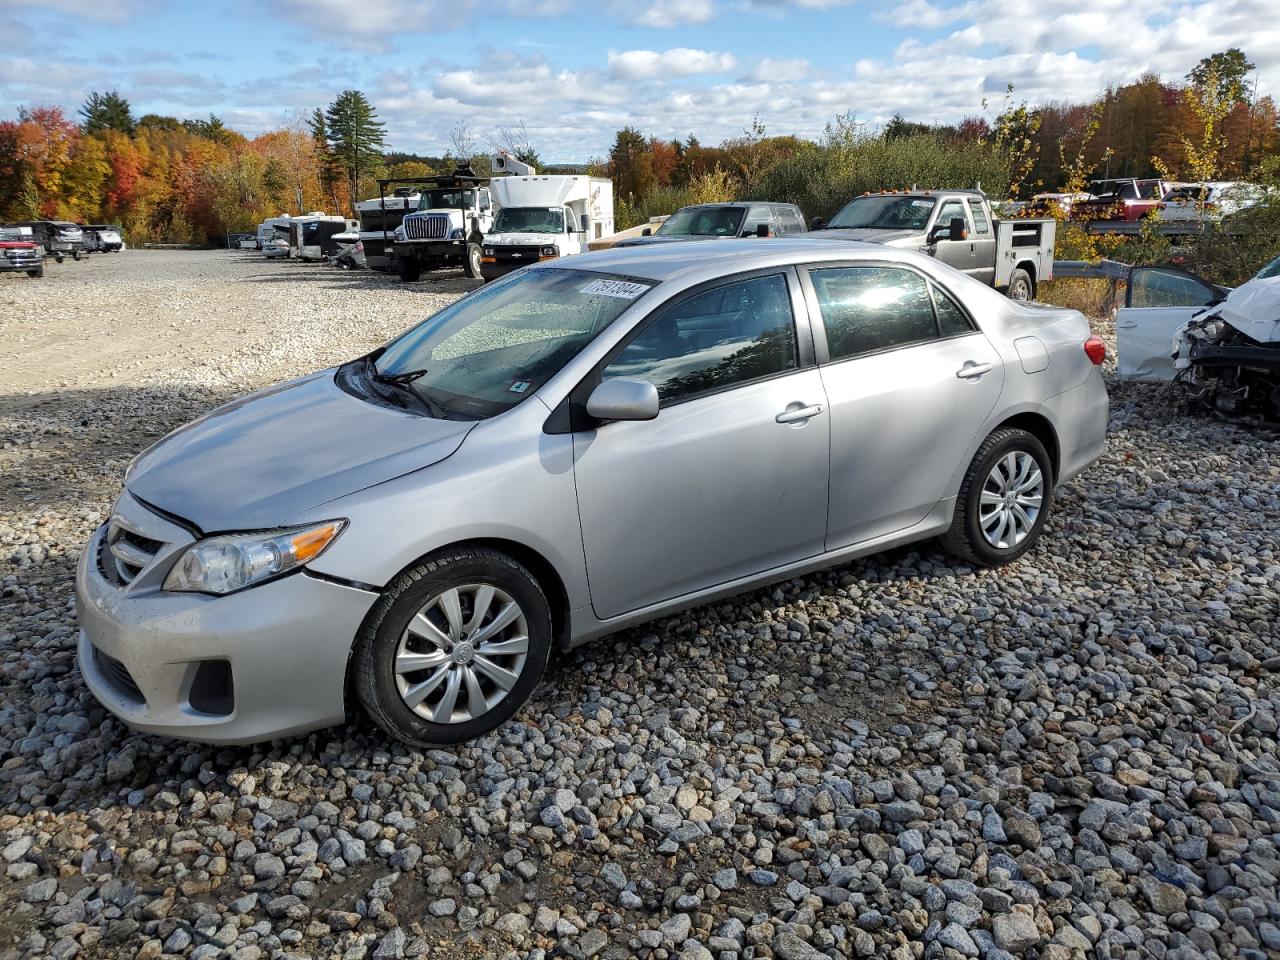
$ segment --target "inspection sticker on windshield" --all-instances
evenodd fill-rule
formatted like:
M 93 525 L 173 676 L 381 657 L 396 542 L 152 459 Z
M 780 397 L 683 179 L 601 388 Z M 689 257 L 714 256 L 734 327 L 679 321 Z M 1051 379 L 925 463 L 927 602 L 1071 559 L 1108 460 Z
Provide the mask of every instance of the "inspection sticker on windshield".
M 580 292 L 588 294 L 597 294 L 622 299 L 631 300 L 635 299 L 649 289 L 649 285 L 638 283 L 603 279 L 594 281 L 581 288 Z

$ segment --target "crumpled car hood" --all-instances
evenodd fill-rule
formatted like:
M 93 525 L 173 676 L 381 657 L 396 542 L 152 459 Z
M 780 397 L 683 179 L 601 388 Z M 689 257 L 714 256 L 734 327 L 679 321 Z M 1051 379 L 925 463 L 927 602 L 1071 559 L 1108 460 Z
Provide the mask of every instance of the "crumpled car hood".
M 195 524 L 204 532 L 259 529 L 280 526 L 297 513 L 435 463 L 455 452 L 475 422 L 432 419 L 366 401 L 341 390 L 331 369 L 232 401 L 168 435 L 137 458 L 126 479 L 127 489 L 140 499 Z
M 1261 344 L 1280 344 L 1280 277 L 1251 280 L 1232 290 L 1223 302 L 1211 311 L 1219 316 L 1242 334 Z

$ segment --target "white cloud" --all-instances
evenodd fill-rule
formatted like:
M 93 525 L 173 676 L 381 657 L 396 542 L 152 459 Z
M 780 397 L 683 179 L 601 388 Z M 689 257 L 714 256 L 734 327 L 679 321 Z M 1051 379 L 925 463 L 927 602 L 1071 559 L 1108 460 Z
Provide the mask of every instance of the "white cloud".
M 809 61 L 803 58 L 781 59 L 763 58 L 757 62 L 746 79 L 758 82 L 797 82 L 803 80 L 810 72 L 811 66 Z
M 630 22 L 642 26 L 664 28 L 692 24 L 700 24 L 710 21 L 717 12 L 712 0 L 629 0 L 622 0 L 613 7 L 620 11 L 625 11 Z
M 611 51 L 607 54 L 610 74 L 619 79 L 630 80 L 670 77 L 682 77 L 725 72 L 732 69 L 736 62 L 733 54 L 685 48 L 674 48 L 661 52 L 646 50 L 632 50 L 619 53 Z

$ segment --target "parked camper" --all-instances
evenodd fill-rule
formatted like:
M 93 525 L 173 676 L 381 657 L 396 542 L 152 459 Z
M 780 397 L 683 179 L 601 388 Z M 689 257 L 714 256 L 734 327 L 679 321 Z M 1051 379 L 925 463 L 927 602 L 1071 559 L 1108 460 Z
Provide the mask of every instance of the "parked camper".
M 290 226 L 289 257 L 306 261 L 322 261 L 325 257 L 338 253 L 339 245 L 332 237 L 347 232 L 352 228 L 353 222 L 340 215 L 326 215 L 322 213 L 314 213 L 303 217 L 297 217 L 292 220 Z
M 589 240 L 602 238 L 613 234 L 613 186 L 611 180 L 583 175 L 536 175 L 531 167 L 520 164 L 529 174 L 495 178 L 490 185 L 498 210 L 491 229 L 484 239 L 481 273 L 485 280 L 491 280 L 531 263 L 586 252 Z
M 124 242 L 122 238 L 122 229 L 117 225 L 99 225 L 83 225 L 81 229 L 84 236 L 86 250 L 90 252 L 118 252 L 124 249 Z
M 391 268 L 396 231 L 406 215 L 419 209 L 423 199 L 421 192 L 414 186 L 401 186 L 393 189 L 392 193 L 356 203 L 355 210 L 358 222 L 359 235 L 369 268 L 385 271 Z M 380 192 L 384 190 L 385 185 L 400 181 L 380 181 Z
M 483 236 L 492 229 L 494 210 L 489 178 L 478 176 L 467 167 L 461 167 L 452 174 L 438 177 L 414 179 L 422 192 L 418 211 L 405 216 L 395 231 L 394 255 L 401 280 L 415 281 L 427 270 L 461 266 L 468 277 L 480 278 Z
M 63 221 L 40 220 L 16 222 L 10 226 L 26 227 L 30 229 L 33 241 L 42 247 L 46 256 L 51 256 L 60 264 L 67 255 L 78 261 L 85 252 L 85 240 L 81 228 L 74 223 Z
M 1033 300 L 1038 283 L 1052 279 L 1057 222 L 1049 218 L 996 219 L 986 195 L 979 190 L 912 190 L 867 193 L 851 201 L 826 223 L 815 221 L 816 235 L 827 239 L 857 240 L 926 253 L 988 285 L 1004 291 L 1011 300 Z
M 289 252 L 290 225 L 293 219 L 289 214 L 266 219 L 258 228 L 259 248 L 267 258 L 287 257 Z

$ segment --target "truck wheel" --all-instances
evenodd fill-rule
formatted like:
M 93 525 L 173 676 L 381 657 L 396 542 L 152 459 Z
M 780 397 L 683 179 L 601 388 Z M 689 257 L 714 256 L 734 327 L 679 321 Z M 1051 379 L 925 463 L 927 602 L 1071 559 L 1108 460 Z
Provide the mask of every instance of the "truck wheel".
M 482 276 L 481 271 L 481 263 L 482 249 L 480 245 L 475 243 L 469 243 L 467 247 L 466 260 L 464 266 L 466 277 L 479 280 Z
M 1017 301 L 1030 301 L 1034 299 L 1034 286 L 1030 276 L 1026 271 L 1020 268 L 1016 268 L 1011 273 L 1009 283 L 1006 289 L 1006 295 L 1009 299 Z
M 41 278 L 44 274 L 43 267 L 33 270 L 27 271 L 29 277 L 36 278 Z
M 55 256 L 55 262 L 59 264 L 63 262 L 64 258 L 61 256 Z
M 399 276 L 403 282 L 415 282 L 420 279 L 422 271 L 422 266 L 419 260 L 406 258 L 399 258 L 397 263 Z

